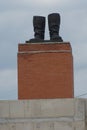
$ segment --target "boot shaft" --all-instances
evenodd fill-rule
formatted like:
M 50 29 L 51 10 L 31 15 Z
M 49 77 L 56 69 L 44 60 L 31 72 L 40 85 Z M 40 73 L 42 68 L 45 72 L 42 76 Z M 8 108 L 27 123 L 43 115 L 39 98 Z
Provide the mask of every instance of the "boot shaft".
M 51 13 L 53 14 L 49 14 L 48 17 L 48 24 L 50 37 L 50 40 L 57 40 L 62 41 L 61 37 L 59 36 L 60 22 L 60 14 L 56 13 Z
M 51 13 L 53 14 L 49 14 L 48 17 L 48 22 L 49 30 L 50 30 L 52 26 L 53 28 L 54 24 L 57 28 L 57 26 L 60 27 L 60 14 L 56 13 Z
M 45 27 L 45 17 L 41 16 L 35 16 L 33 17 L 33 21 L 34 33 L 34 37 L 37 39 L 43 39 L 44 41 L 44 37 Z

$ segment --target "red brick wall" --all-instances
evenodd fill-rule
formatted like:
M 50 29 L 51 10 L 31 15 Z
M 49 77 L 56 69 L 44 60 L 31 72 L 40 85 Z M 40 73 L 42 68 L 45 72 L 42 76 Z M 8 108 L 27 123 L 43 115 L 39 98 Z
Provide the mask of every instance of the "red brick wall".
M 18 47 L 18 99 L 37 99 L 56 98 L 71 98 L 74 96 L 73 85 L 73 63 L 72 50 L 70 44 L 71 43 L 60 43 L 62 44 L 57 43 L 51 44 L 53 43 L 45 44 L 47 43 L 39 44 L 35 43 L 37 44 L 19 44 Z

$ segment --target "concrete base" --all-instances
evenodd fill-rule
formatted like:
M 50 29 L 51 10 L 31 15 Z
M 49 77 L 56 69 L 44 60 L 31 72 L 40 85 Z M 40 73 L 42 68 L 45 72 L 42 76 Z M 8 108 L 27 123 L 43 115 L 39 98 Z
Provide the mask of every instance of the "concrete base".
M 86 119 L 87 115 L 87 100 L 83 99 L 41 99 L 37 100 L 30 100 L 12 101 L 0 101 L 0 130 L 86 130 L 87 128 L 85 121 L 86 123 L 87 121 Z

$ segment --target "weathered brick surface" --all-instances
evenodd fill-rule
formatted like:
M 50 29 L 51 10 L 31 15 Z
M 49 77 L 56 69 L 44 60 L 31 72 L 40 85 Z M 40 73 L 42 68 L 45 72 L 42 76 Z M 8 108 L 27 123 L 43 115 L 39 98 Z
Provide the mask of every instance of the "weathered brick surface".
M 69 43 L 62 43 L 60 44 L 56 43 L 52 44 L 52 43 L 50 44 L 19 44 L 18 49 L 18 98 L 21 99 L 32 99 L 59 98 L 71 98 L 74 96 L 73 91 L 73 60 L 71 47 Z

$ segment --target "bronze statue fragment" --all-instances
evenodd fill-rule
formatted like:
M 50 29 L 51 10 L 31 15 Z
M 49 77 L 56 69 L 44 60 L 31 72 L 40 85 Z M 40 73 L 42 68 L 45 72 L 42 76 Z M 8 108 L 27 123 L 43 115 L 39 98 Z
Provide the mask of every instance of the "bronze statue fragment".
M 60 22 L 60 14 L 58 13 L 51 13 L 53 14 L 49 14 L 48 17 L 48 26 L 49 30 L 50 40 L 44 40 L 45 30 L 45 17 L 41 16 L 33 16 L 33 22 L 34 34 L 34 38 L 29 40 L 30 41 L 26 41 L 27 43 L 40 42 L 62 42 L 63 41 L 61 37 L 59 36 Z

